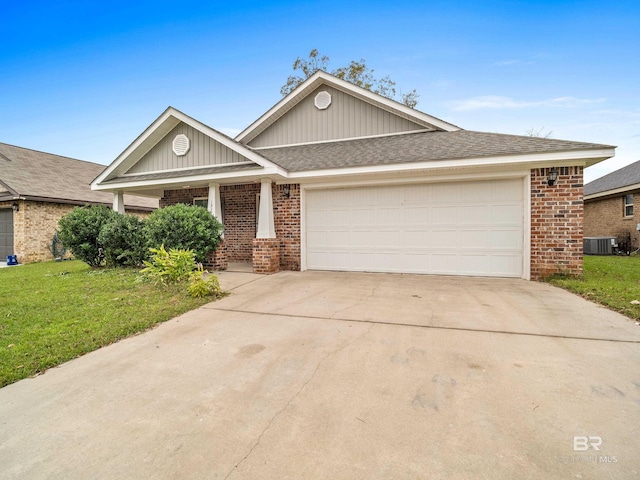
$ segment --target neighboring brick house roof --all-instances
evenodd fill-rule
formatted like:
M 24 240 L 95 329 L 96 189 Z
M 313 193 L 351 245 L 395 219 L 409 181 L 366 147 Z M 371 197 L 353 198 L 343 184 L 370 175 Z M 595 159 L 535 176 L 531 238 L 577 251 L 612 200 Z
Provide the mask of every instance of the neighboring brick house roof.
M 615 190 L 629 186 L 634 186 L 635 189 L 640 182 L 640 160 L 606 175 L 584 185 L 584 196 L 591 195 L 611 190 Z
M 294 146 L 255 149 L 259 154 L 288 171 L 293 172 L 404 163 L 529 154 L 535 154 L 599 148 L 613 148 L 607 145 L 524 136 L 511 135 L 463 130 L 449 132 L 439 131 L 414 133 L 381 137 L 318 143 Z
M 91 190 L 90 183 L 107 167 L 98 164 L 0 143 L 0 201 L 21 198 L 38 201 L 47 201 L 57 203 L 68 203 L 81 205 L 86 203 L 111 205 L 114 197 L 111 193 Z M 158 200 L 141 196 L 124 195 L 124 202 L 127 209 L 150 210 L 158 208 Z

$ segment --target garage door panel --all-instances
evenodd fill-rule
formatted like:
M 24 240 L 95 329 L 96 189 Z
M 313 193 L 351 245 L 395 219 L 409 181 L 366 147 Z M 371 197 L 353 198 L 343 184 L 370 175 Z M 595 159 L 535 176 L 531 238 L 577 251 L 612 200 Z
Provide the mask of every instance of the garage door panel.
M 459 223 L 465 225 L 471 225 L 480 224 L 484 225 L 491 222 L 492 214 L 492 210 L 490 205 L 474 205 L 464 207 L 459 210 Z
M 425 185 L 411 185 L 406 188 L 404 194 L 404 201 L 405 205 L 410 206 L 417 206 L 419 207 L 431 203 L 432 194 L 431 193 L 432 191 Z
M 492 188 L 491 191 L 491 199 L 495 202 L 505 201 L 510 202 L 516 201 L 517 202 L 522 202 L 524 197 L 523 186 L 521 181 L 503 180 L 501 181 L 495 181 L 491 183 Z
M 400 211 L 399 217 L 404 225 L 418 225 L 433 222 L 431 213 L 432 209 L 429 207 L 420 206 L 422 207 L 410 206 L 398 210 Z
M 431 231 L 431 244 L 432 248 L 437 250 L 442 249 L 459 248 L 458 234 L 457 230 L 447 230 L 435 229 Z
M 521 179 L 491 181 L 404 185 L 325 190 L 310 190 L 306 192 L 307 215 L 306 246 L 307 268 L 341 270 L 428 273 L 456 275 L 522 276 L 524 239 L 523 235 L 524 203 L 523 183 Z
M 490 247 L 492 237 L 491 232 L 485 230 L 461 229 L 459 233 L 457 244 L 460 249 L 475 249 L 479 248 L 486 249 Z
M 463 193 L 460 198 L 472 203 L 485 202 L 492 197 L 493 186 L 491 183 L 483 182 L 476 182 L 474 183 L 468 183 L 463 189 Z
M 492 256 L 492 271 L 491 273 L 497 276 L 511 276 L 511 273 L 521 265 L 521 256 L 516 254 L 511 255 L 496 255 Z
M 458 206 L 435 206 L 432 210 L 432 223 L 438 225 L 446 225 L 457 224 L 459 223 L 458 214 Z
M 460 202 L 462 197 L 461 188 L 461 184 L 451 183 L 438 184 L 430 185 L 431 191 L 431 202 L 436 205 L 443 204 L 455 204 Z
M 511 205 L 494 205 L 491 210 L 491 218 L 490 222 L 493 224 L 499 224 L 503 225 L 507 224 L 512 225 L 522 225 L 522 205 L 513 204 Z
M 491 236 L 490 244 L 494 250 L 517 251 L 521 251 L 523 240 L 521 231 L 515 228 L 513 229 L 497 229 L 490 232 Z

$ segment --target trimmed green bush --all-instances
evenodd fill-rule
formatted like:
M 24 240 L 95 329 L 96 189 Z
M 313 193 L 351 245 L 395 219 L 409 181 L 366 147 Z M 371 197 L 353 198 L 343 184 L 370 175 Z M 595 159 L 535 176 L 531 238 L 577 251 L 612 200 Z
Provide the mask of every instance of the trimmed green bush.
M 163 245 L 168 249 L 174 249 L 193 250 L 196 262 L 203 262 L 209 253 L 215 250 L 221 240 L 223 225 L 204 207 L 179 204 L 159 209 L 151 213 L 146 222 L 145 233 L 148 241 L 147 245 L 151 248 L 157 248 Z
M 96 206 L 88 205 L 81 207 L 77 207 L 59 220 L 59 228 L 58 237 L 64 246 L 71 251 L 74 256 L 93 267 L 102 266 L 104 257 L 103 245 L 99 242 L 98 237 L 103 226 L 113 221 L 119 214 L 110 208 L 103 206 Z
M 110 222 L 103 225 L 98 236 L 98 242 L 103 246 L 105 262 L 107 266 L 111 267 L 124 266 L 140 266 L 149 255 L 149 251 L 147 247 L 147 240 L 144 234 L 144 228 L 145 222 L 136 216 L 117 214 Z

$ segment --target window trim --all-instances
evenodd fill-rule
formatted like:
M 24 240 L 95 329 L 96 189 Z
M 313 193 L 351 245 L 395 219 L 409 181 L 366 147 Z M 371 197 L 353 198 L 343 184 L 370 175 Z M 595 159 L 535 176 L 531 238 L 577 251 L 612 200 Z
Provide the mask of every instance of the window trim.
M 208 209 L 208 197 L 194 197 L 192 200 L 192 205 L 197 205 L 196 202 L 197 201 L 205 201 L 206 203 L 204 206 L 204 208 Z
M 625 218 L 629 218 L 633 217 L 634 213 L 634 195 L 632 194 L 625 194 L 623 197 L 623 215 Z M 629 208 L 631 213 L 627 213 Z M 630 200 L 630 203 L 627 202 Z

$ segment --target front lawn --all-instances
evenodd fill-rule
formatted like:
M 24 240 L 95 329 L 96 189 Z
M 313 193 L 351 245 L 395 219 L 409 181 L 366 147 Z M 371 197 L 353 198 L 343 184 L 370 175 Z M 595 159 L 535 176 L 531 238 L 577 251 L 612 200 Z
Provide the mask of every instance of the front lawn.
M 583 278 L 552 277 L 548 283 L 564 288 L 634 319 L 640 319 L 640 306 L 630 303 L 635 300 L 640 301 L 640 257 L 612 256 L 584 256 L 584 274 Z
M 103 346 L 151 327 L 211 301 L 211 298 L 192 298 L 183 293 L 182 287 L 163 288 L 147 283 L 136 282 L 138 269 L 92 269 L 80 261 L 65 261 L 34 264 L 0 269 L 0 387 L 40 372 Z

